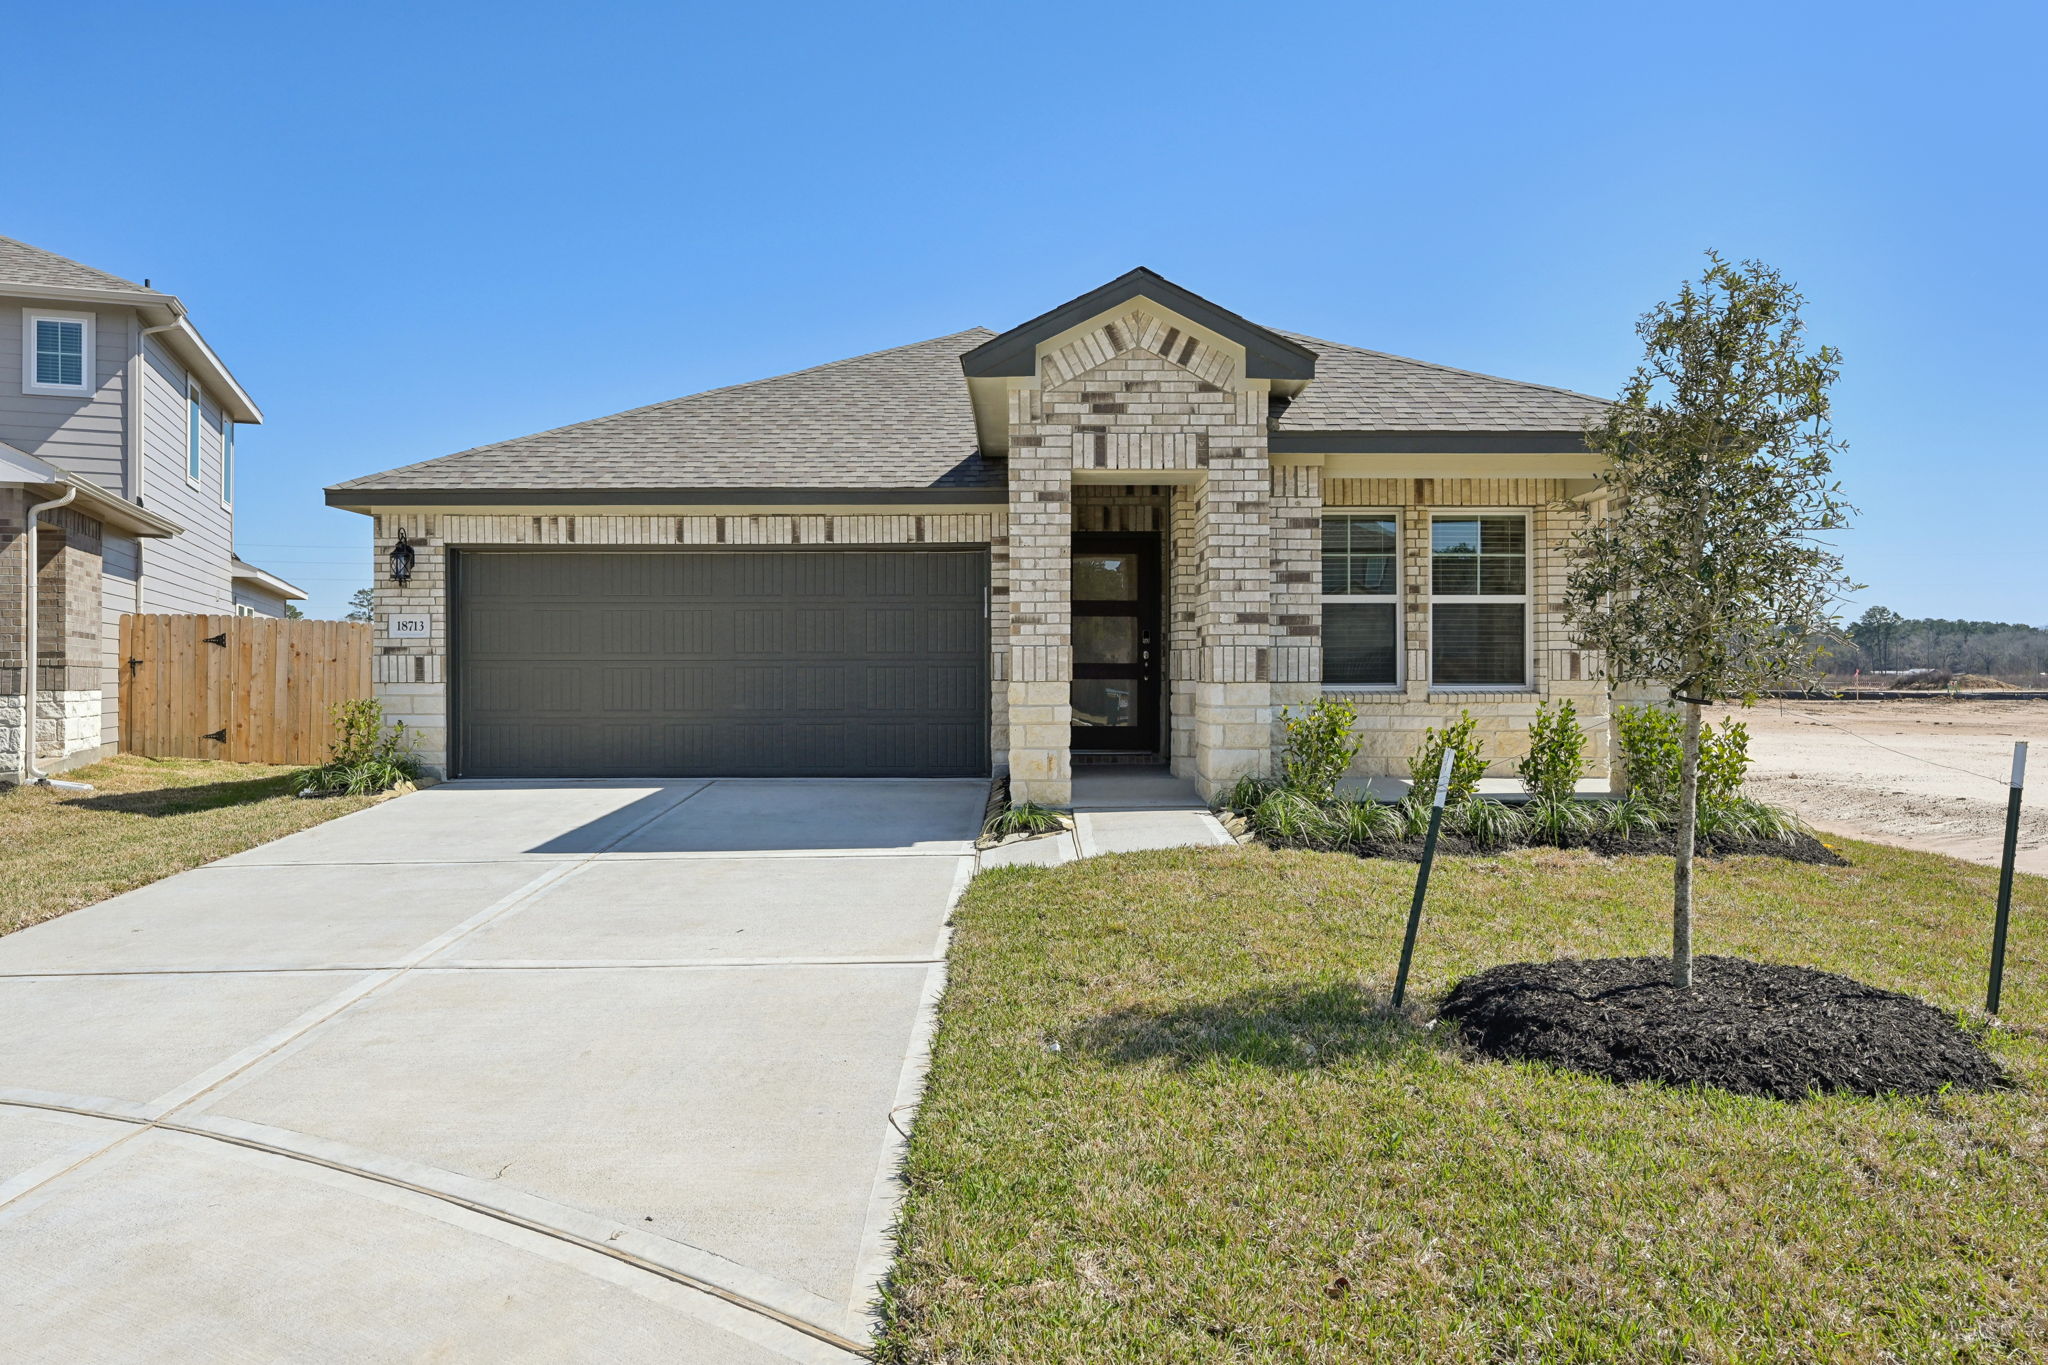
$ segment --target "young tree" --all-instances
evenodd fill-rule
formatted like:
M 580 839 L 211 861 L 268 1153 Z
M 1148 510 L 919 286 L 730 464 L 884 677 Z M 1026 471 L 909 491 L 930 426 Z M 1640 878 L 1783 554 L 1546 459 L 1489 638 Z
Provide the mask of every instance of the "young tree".
M 294 620 L 305 619 L 303 611 L 294 603 L 289 602 L 285 603 L 285 619 Z
M 374 618 L 374 605 L 375 597 L 373 588 L 366 587 L 357 589 L 351 596 L 348 611 L 343 619 L 354 622 L 372 622 Z
M 1683 746 L 1674 883 L 1673 982 L 1685 989 L 1692 981 L 1691 925 L 1702 706 L 1815 676 L 1822 635 L 1836 633 L 1834 606 L 1850 585 L 1838 554 L 1818 537 L 1843 527 L 1851 511 L 1833 479 L 1829 389 L 1839 375 L 1840 355 L 1831 346 L 1808 351 L 1799 312 L 1805 298 L 1775 271 L 1755 261 L 1733 265 L 1711 251 L 1704 274 L 1640 319 L 1646 357 L 1603 422 L 1587 431 L 1588 448 L 1605 457 L 1605 504 L 1573 541 L 1577 561 L 1566 590 L 1567 616 L 1582 643 L 1605 652 L 1609 680 L 1665 686 L 1682 711 Z

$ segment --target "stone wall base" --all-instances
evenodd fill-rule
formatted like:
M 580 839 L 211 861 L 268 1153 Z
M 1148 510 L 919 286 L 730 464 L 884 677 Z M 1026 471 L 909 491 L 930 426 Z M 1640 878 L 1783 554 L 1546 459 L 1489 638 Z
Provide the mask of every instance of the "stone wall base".
M 1528 750 L 1528 730 L 1542 701 L 1573 700 L 1579 723 L 1586 733 L 1586 777 L 1606 777 L 1611 771 L 1607 689 L 1600 682 L 1551 682 L 1543 695 L 1531 692 L 1501 693 L 1429 692 L 1425 686 L 1398 692 L 1343 691 L 1330 693 L 1353 702 L 1360 714 L 1356 730 L 1362 746 L 1349 772 L 1360 777 L 1407 777 L 1407 761 L 1421 744 L 1426 730 L 1453 722 L 1461 709 L 1471 712 L 1488 762 L 1487 775 L 1511 778 Z M 1284 708 L 1310 705 L 1325 694 L 1319 684 L 1274 684 L 1275 722 L 1272 729 L 1275 758 L 1285 747 Z
M 103 716 L 102 693 L 97 689 L 38 692 L 36 699 L 36 762 L 46 772 L 95 760 L 103 751 L 101 731 Z M 0 781 L 17 782 L 22 778 L 24 767 L 20 750 L 22 699 L 18 694 L 0 697 Z

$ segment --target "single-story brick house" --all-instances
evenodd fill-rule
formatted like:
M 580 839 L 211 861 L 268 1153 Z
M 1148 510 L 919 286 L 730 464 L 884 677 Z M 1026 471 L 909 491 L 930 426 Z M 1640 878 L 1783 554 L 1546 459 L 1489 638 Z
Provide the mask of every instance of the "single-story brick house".
M 1141 268 L 1000 334 L 980 328 L 452 454 L 330 487 L 328 503 L 374 516 L 379 559 L 377 688 L 388 712 L 414 726 L 429 762 L 463 776 L 1010 774 L 1015 798 L 1065 804 L 1074 763 L 1155 756 L 1208 792 L 1272 765 L 1280 710 L 1337 691 L 1360 703 L 1363 774 L 1398 773 L 1424 727 L 1471 708 L 1498 767 L 1514 759 L 1540 700 L 1569 696 L 1596 719 L 1607 707 L 1595 660 L 1574 646 L 1559 615 L 1563 544 L 1596 494 L 1599 465 L 1581 435 L 1602 400 L 1267 329 Z M 384 560 L 402 536 L 415 556 L 409 579 L 394 582 Z

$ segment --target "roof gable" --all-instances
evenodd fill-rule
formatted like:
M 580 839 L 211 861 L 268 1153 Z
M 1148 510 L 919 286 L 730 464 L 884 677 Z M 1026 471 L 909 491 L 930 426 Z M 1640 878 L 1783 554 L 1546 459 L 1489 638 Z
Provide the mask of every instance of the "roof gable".
M 1316 376 L 1316 353 L 1291 338 L 1261 326 L 1175 284 L 1147 268 L 1141 267 L 990 339 L 961 357 L 961 368 L 970 379 L 1034 375 L 1040 344 L 1135 300 L 1146 299 L 1208 329 L 1244 348 L 1246 378 L 1302 381 Z

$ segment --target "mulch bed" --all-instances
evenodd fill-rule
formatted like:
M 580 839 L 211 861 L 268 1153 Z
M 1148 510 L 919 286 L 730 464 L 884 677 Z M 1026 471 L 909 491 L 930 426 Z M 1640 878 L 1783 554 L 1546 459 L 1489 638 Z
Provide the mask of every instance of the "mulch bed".
M 1700 1083 L 1747 1095 L 1797 1101 L 1817 1092 L 1924 1095 L 1950 1088 L 1981 1091 L 2010 1083 L 1999 1065 L 1947 1013 L 1907 995 L 1871 987 L 1840 974 L 1719 956 L 1696 957 L 1693 990 L 1681 991 L 1669 984 L 1669 959 L 1649 957 L 1506 964 L 1468 977 L 1455 986 L 1440 1011 L 1481 1054 L 1504 1059 L 1539 1061 L 1624 1082 Z

